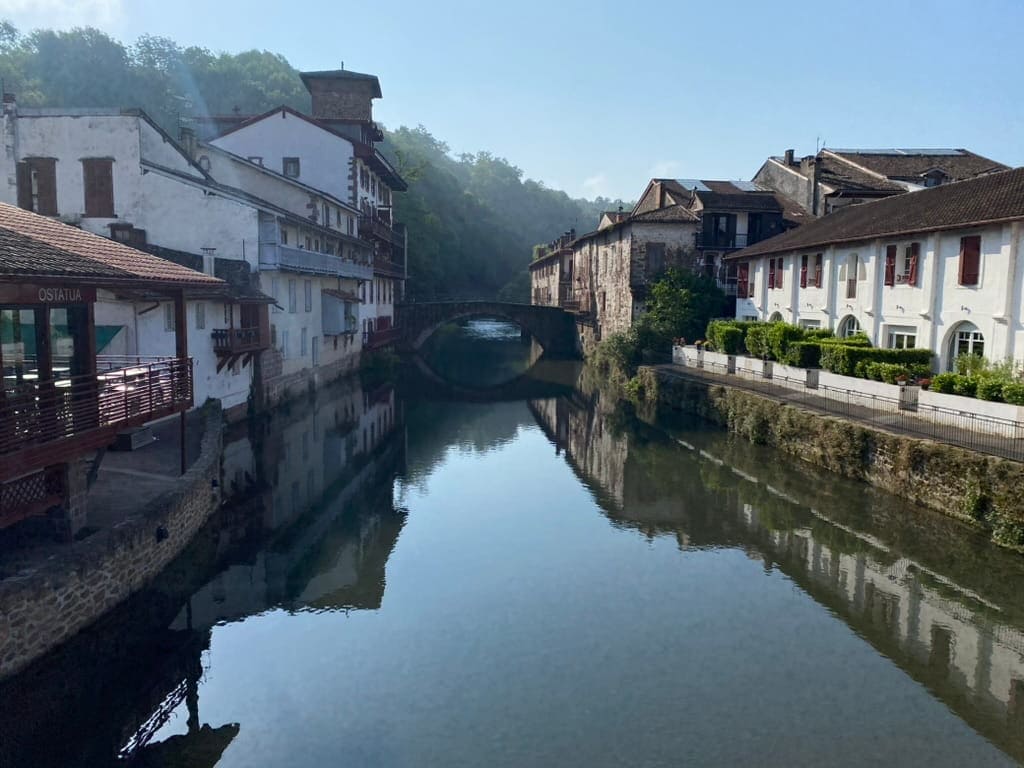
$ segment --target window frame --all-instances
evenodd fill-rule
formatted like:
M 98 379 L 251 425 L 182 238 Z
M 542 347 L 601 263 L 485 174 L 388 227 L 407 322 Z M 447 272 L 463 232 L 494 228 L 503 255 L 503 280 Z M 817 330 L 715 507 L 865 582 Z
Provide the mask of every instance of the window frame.
M 299 178 L 301 175 L 301 162 L 299 157 L 290 156 L 282 158 L 282 175 L 288 178 Z M 294 165 L 294 173 L 289 173 L 289 167 Z
M 83 218 L 116 218 L 115 195 L 113 175 L 113 158 L 81 158 L 82 170 L 84 205 Z

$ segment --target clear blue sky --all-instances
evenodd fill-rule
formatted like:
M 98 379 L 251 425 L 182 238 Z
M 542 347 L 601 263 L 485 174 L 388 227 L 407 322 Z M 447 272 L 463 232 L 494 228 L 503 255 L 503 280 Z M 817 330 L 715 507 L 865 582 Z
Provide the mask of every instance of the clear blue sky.
M 427 0 L 261 2 L 252 0 L 0 0 L 0 14 L 25 30 L 36 26 L 92 24 L 128 42 L 145 32 L 217 50 L 267 49 L 283 54 L 299 69 L 345 68 L 379 74 L 384 94 L 374 115 L 388 127 L 422 124 L 458 152 L 486 149 L 519 165 L 525 174 L 577 196 L 637 197 L 649 177 L 750 178 L 766 156 L 794 147 L 798 155 L 813 153 L 818 138 L 835 147 L 965 147 L 1014 166 L 1024 165 L 1024 5 L 1020 0 L 840 2 L 681 1 L 640 3 L 518 0 L 504 3 Z

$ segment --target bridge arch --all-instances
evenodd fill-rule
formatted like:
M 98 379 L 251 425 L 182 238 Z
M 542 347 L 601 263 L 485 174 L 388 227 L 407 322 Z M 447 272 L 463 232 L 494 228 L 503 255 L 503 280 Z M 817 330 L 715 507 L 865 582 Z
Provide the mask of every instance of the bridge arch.
M 496 318 L 509 321 L 532 335 L 547 355 L 553 357 L 573 358 L 579 356 L 579 344 L 574 316 L 559 307 L 539 306 L 501 302 L 477 301 L 459 302 L 429 302 L 401 304 L 396 307 L 396 324 L 399 330 L 399 346 L 405 352 L 416 352 L 443 325 L 463 319 L 478 318 Z

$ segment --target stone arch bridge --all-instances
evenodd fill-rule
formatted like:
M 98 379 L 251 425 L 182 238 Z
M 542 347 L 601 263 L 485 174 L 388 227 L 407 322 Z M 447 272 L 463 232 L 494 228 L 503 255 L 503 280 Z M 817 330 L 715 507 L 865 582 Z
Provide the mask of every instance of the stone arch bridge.
M 399 351 L 412 352 L 419 350 L 425 341 L 442 325 L 462 319 L 479 317 L 498 318 L 510 321 L 531 335 L 542 347 L 546 356 L 556 358 L 574 358 L 579 356 L 579 344 L 574 316 L 558 307 L 486 301 L 447 301 L 398 304 L 395 311 L 396 343 Z

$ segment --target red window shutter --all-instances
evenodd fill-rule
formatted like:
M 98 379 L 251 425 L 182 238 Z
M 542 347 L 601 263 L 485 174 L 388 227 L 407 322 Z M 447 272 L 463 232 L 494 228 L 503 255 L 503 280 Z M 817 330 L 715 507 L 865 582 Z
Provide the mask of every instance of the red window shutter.
M 749 263 L 742 263 L 738 265 L 737 272 L 737 292 L 739 298 L 749 298 L 748 293 L 748 289 Z
M 56 163 L 55 159 L 49 158 L 33 160 L 37 184 L 37 212 L 43 215 L 57 216 Z
M 895 286 L 895 276 L 897 249 L 897 245 L 890 245 L 886 247 L 884 285 Z
M 909 285 L 916 286 L 917 282 L 918 269 L 920 249 L 920 243 L 915 242 L 911 244 L 910 269 L 907 281 Z
M 822 287 L 822 267 L 823 255 L 819 253 L 815 257 L 815 287 L 820 288 Z
M 804 254 L 801 258 L 800 281 L 800 288 L 807 288 L 808 260 L 808 256 Z
M 768 287 L 770 289 L 775 289 L 775 265 L 776 263 L 774 259 L 769 260 Z
M 85 201 L 85 217 L 110 218 L 114 216 L 113 183 L 112 178 L 112 161 L 108 159 L 84 159 L 83 164 L 83 170 Z
M 784 288 L 783 287 L 784 269 L 784 262 L 782 258 L 779 258 L 777 263 L 776 272 L 776 287 L 780 289 Z
M 31 166 L 26 162 L 18 162 L 16 168 L 17 196 L 17 206 L 26 210 L 33 210 L 31 171 Z
M 980 236 L 968 236 L 961 238 L 959 273 L 959 281 L 961 285 L 978 285 L 980 273 Z

